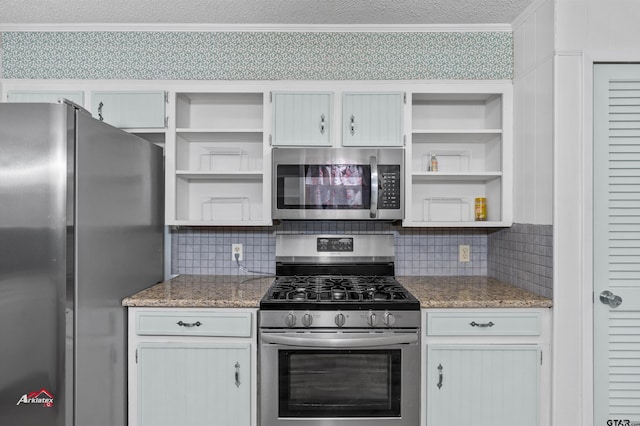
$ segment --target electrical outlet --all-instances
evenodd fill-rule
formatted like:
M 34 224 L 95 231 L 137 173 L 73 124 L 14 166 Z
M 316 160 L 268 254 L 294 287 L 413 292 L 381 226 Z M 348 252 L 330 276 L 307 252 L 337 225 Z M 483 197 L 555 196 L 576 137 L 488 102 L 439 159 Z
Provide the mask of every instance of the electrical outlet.
M 232 260 L 235 261 L 236 259 L 236 254 L 238 254 L 239 255 L 238 260 L 241 261 L 243 260 L 243 248 L 242 244 L 236 243 L 237 244 L 232 244 Z
M 459 245 L 459 262 L 470 262 L 470 246 L 468 245 Z

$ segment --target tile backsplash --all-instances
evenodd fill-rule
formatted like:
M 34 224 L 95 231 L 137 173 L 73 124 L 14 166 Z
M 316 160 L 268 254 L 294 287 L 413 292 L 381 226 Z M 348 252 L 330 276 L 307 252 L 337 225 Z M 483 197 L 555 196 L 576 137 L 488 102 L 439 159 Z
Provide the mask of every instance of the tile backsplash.
M 553 294 L 553 225 L 515 224 L 510 228 L 488 234 L 488 275 L 546 297 L 552 298 Z
M 231 254 L 231 243 L 242 243 L 244 260 L 240 263 L 247 269 L 265 274 L 275 274 L 275 242 L 277 234 L 303 233 L 308 234 L 339 234 L 392 233 L 396 239 L 396 275 L 429 276 L 479 275 L 493 277 L 547 297 L 552 297 L 553 290 L 552 269 L 553 253 L 552 249 L 553 229 L 551 225 L 514 224 L 511 228 L 496 231 L 479 228 L 405 228 L 390 223 L 359 221 L 302 221 L 298 222 L 285 222 L 272 227 L 207 227 L 180 228 L 171 232 L 171 270 L 172 274 L 251 275 L 239 269 Z M 458 262 L 458 247 L 462 244 L 469 245 L 471 250 L 471 262 L 465 263 Z
M 275 234 L 297 233 L 314 234 L 339 234 L 390 233 L 394 234 L 396 246 L 396 275 L 487 275 L 487 230 L 475 230 L 463 228 L 442 229 L 404 228 L 389 223 L 358 221 L 341 222 L 337 221 L 304 221 L 302 222 L 285 222 L 274 227 L 252 228 L 223 227 L 219 228 L 182 228 L 172 232 L 172 273 L 238 275 L 246 274 L 238 268 L 231 255 L 231 243 L 243 243 L 244 261 L 240 263 L 248 269 L 268 273 L 275 273 Z M 471 245 L 471 261 L 466 263 L 458 263 L 458 247 L 461 244 Z

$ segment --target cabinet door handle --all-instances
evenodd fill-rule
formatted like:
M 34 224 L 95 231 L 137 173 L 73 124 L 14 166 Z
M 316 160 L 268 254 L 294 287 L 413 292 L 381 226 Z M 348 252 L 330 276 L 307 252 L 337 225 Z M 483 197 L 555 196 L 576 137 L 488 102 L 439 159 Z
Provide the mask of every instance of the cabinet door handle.
M 236 387 L 240 387 L 241 382 L 240 381 L 240 366 L 239 362 L 236 362 L 235 367 L 235 383 Z
M 182 321 L 178 321 L 180 322 L 177 322 L 177 325 L 184 327 L 198 327 L 202 325 L 203 324 L 199 321 L 194 322 L 196 323 L 186 323 Z
M 487 323 L 477 323 L 474 321 L 469 324 L 473 327 L 476 327 L 485 328 L 494 326 L 495 324 L 492 322 L 491 321 Z
M 104 106 L 103 102 L 100 102 L 98 106 L 98 116 L 100 121 L 103 121 L 103 117 L 102 113 L 103 107 Z
M 352 115 L 350 117 L 350 134 L 353 136 L 355 133 L 355 117 L 356 116 Z
M 439 379 L 437 385 L 438 389 L 442 388 L 443 384 L 443 367 L 440 363 L 437 368 L 439 372 Z
M 320 132 L 323 136 L 325 132 L 325 123 L 326 117 L 323 113 L 320 118 Z

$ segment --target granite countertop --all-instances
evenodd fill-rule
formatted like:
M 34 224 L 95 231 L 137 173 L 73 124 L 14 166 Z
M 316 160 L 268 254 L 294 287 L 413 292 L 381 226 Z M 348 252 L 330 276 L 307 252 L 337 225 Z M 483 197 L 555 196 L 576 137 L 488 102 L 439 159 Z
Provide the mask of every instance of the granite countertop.
M 262 297 L 266 292 L 273 281 L 274 277 L 257 277 L 206 275 L 180 275 L 167 281 L 155 285 L 124 299 L 122 305 L 130 307 L 214 307 L 257 308 Z
M 214 307 L 257 308 L 261 299 L 273 281 L 274 277 L 215 276 L 206 275 L 181 275 L 170 280 L 153 286 L 124 299 L 122 305 L 130 307 Z M 492 278 L 477 276 L 425 277 L 405 276 L 396 278 L 421 302 L 421 308 L 543 308 L 552 306 L 551 300 Z
M 552 300 L 490 277 L 478 276 L 435 276 L 429 277 L 406 276 L 397 278 L 420 302 L 422 308 L 547 308 L 552 306 Z

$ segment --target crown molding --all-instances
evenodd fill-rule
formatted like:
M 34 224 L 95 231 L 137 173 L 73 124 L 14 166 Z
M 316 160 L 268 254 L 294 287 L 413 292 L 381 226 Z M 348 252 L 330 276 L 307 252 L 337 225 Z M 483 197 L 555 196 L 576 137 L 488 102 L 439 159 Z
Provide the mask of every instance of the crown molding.
M 0 32 L 306 32 L 338 32 L 342 33 L 351 32 L 444 32 L 512 32 L 512 24 L 435 24 L 413 25 L 370 25 L 321 25 L 299 24 L 167 24 L 145 23 L 141 24 L 125 23 L 111 24 L 71 23 L 51 24 L 12 23 L 8 24 L 0 24 Z

